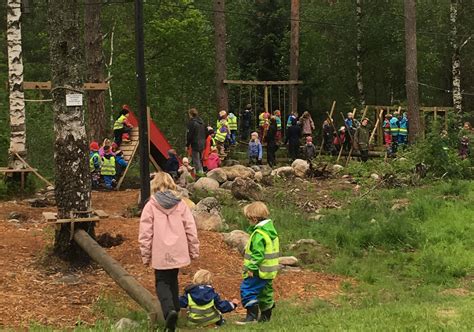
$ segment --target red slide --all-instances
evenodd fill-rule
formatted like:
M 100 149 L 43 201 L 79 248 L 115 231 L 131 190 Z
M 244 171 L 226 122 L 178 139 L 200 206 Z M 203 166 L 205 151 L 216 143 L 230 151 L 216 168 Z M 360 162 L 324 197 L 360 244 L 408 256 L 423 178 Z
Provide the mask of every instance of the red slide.
M 160 167 L 164 169 L 166 161 L 168 158 L 167 152 L 172 148 L 167 140 L 164 135 L 156 125 L 152 119 L 150 119 L 149 128 L 150 149 L 150 153 L 153 158 Z M 134 113 L 131 110 L 129 115 L 128 120 L 134 127 L 138 127 L 138 119 Z

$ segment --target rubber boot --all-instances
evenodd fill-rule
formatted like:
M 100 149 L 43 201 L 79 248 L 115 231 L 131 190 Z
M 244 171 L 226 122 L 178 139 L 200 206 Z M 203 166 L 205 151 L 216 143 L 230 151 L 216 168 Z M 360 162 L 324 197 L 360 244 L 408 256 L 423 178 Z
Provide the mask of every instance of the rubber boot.
M 274 304 L 271 308 L 263 311 L 261 311 L 261 314 L 259 319 L 258 322 L 269 322 L 271 318 L 272 314 L 272 311 L 275 306 Z
M 247 313 L 245 319 L 241 321 L 236 322 L 237 325 L 243 325 L 251 323 L 254 323 L 258 321 L 258 318 L 259 308 L 258 304 L 254 304 L 254 305 L 247 307 Z
M 171 310 L 168 314 L 166 318 L 165 325 L 165 331 L 169 332 L 173 332 L 176 330 L 176 326 L 178 318 L 178 315 L 176 311 L 175 310 Z

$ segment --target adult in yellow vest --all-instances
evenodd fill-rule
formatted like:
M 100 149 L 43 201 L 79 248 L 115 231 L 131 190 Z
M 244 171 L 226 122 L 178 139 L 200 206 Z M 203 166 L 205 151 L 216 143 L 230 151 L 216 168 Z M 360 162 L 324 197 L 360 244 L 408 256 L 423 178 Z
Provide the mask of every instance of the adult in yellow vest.
M 251 235 L 246 245 L 245 250 L 243 273 L 243 280 L 240 287 L 242 305 L 248 310 L 245 319 L 239 323 L 244 324 L 256 321 L 258 318 L 259 308 L 261 312 L 260 321 L 269 321 L 271 317 L 274 304 L 274 296 L 272 283 L 276 276 L 279 268 L 279 238 L 273 223 L 269 218 L 269 211 L 265 204 L 261 202 L 254 202 L 244 207 L 244 213 L 252 226 L 250 228 Z
M 129 116 L 129 110 L 127 109 L 122 109 L 119 116 L 114 123 L 113 129 L 114 133 L 114 140 L 118 147 L 121 145 L 122 141 L 122 135 L 125 133 L 129 134 L 132 129 L 128 124 L 127 126 L 127 119 Z

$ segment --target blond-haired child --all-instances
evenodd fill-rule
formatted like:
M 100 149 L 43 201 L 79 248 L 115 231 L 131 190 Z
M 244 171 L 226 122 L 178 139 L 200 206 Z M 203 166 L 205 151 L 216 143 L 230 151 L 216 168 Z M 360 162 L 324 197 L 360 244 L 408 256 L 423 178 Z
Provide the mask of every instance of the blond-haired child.
M 243 321 L 238 322 L 238 324 L 246 324 L 258 321 L 263 322 L 270 320 L 274 306 L 274 299 L 272 283 L 277 274 L 279 266 L 278 260 L 279 254 L 279 237 L 271 219 L 268 218 L 270 214 L 266 205 L 262 202 L 254 202 L 244 207 L 244 214 L 250 222 L 251 226 L 249 230 L 251 234 L 245 248 L 244 264 L 243 271 L 243 278 L 240 288 L 242 304 L 247 310 L 247 315 Z M 261 314 L 259 319 L 259 310 L 260 308 Z
M 238 300 L 234 299 L 233 301 L 221 300 L 219 295 L 212 286 L 212 274 L 207 270 L 201 269 L 196 272 L 193 278 L 192 284 L 186 287 L 185 290 L 184 295 L 180 296 L 180 304 L 181 308 L 188 308 L 188 324 L 192 326 L 207 326 L 213 324 L 220 326 L 225 322 L 221 314 L 234 311 L 238 304 Z

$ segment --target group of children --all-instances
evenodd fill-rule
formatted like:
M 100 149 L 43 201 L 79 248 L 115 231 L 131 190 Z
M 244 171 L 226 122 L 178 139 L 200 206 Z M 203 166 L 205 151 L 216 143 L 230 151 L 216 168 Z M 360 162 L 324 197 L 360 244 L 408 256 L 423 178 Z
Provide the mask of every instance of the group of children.
M 108 139 L 104 139 L 101 148 L 96 141 L 91 142 L 89 146 L 90 151 L 89 156 L 89 167 L 91 175 L 91 183 L 93 189 L 99 189 L 102 182 L 107 190 L 113 190 L 117 180 L 128 165 L 124 158 L 123 153 L 120 149 L 121 142 L 129 142 L 129 134 L 133 127 L 131 123 L 128 120 L 130 109 L 128 105 L 123 105 L 119 115 L 114 123 L 113 132 L 114 130 L 114 141 L 112 142 Z

